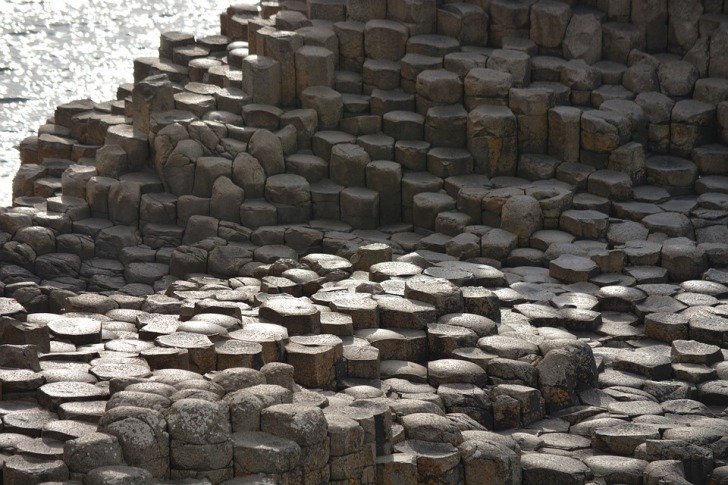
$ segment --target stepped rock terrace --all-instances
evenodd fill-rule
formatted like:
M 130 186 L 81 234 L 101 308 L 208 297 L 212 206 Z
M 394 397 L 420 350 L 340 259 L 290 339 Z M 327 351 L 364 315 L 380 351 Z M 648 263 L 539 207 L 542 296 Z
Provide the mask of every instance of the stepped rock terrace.
M 120 86 L 117 100 L 102 103 L 80 100 L 58 106 L 51 120 L 20 145 L 22 165 L 14 181 L 14 206 L 0 210 L 0 460 L 3 483 L 153 484 L 157 483 L 294 484 L 728 484 L 728 352 L 728 80 L 724 53 L 728 38 L 728 6 L 713 0 L 552 1 L 306 0 L 233 5 L 221 14 L 220 35 L 162 32 L 158 57 L 134 59 L 134 83 Z

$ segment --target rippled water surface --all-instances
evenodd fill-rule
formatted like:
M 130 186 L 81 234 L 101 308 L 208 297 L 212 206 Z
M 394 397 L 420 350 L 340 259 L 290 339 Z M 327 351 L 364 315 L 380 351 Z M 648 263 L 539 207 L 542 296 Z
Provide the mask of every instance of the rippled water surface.
M 76 99 L 89 98 L 95 101 L 114 100 L 118 84 L 133 81 L 133 58 L 156 55 L 160 32 L 174 30 L 192 32 L 199 36 L 219 33 L 219 14 L 232 2 L 216 0 L 0 0 L 0 207 L 11 204 L 11 182 L 19 163 L 17 148 L 23 138 L 36 134 L 37 127 L 52 115 L 57 105 Z

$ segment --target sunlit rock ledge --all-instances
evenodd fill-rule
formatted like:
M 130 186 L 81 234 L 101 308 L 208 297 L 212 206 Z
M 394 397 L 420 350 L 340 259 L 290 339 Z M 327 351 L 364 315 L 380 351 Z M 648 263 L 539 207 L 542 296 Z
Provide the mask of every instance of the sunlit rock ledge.
M 101 104 L 82 99 L 58 107 L 52 122 L 21 144 L 22 165 L 14 181 L 14 205 L 0 212 L 1 329 L 0 363 L 2 483 L 451 484 L 721 483 L 726 479 L 728 287 L 728 156 L 726 122 L 728 91 L 723 55 L 728 26 L 722 3 L 685 0 L 645 2 L 480 1 L 442 4 L 431 0 L 310 1 L 234 5 L 221 14 L 221 35 L 162 32 L 158 57 L 135 59 L 133 84 L 119 86 L 117 100 Z

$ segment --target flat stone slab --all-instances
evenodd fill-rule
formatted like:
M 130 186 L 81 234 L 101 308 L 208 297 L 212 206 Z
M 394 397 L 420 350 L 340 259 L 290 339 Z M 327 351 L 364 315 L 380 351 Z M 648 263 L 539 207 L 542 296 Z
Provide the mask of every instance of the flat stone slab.
M 207 336 L 199 334 L 180 332 L 175 333 L 158 337 L 155 341 L 158 345 L 165 347 L 181 348 L 186 349 L 202 349 L 211 347 L 214 345 Z
M 89 401 L 67 402 L 60 405 L 58 409 L 58 414 L 61 419 L 68 420 L 73 420 L 77 419 L 82 421 L 96 423 L 104 413 L 106 409 L 106 400 L 95 400 L 93 401 Z
M 105 350 L 121 352 L 136 353 L 155 347 L 153 342 L 149 342 L 131 339 L 119 339 L 109 341 L 104 344 Z
M 427 384 L 428 371 L 427 367 L 413 362 L 398 360 L 384 360 L 380 362 L 380 374 L 383 379 L 388 379 L 392 378 L 403 379 L 416 383 Z
M 527 355 L 539 353 L 538 347 L 534 344 L 530 343 L 518 338 L 507 336 L 496 335 L 482 338 L 478 340 L 477 346 L 482 350 L 489 353 L 497 355 L 500 357 L 512 359 L 516 360 Z
M 554 278 L 570 283 L 584 281 L 588 281 L 599 273 L 599 269 L 597 265 L 593 260 L 584 257 L 569 255 L 562 255 L 557 258 L 549 262 L 549 275 Z
M 672 342 L 673 340 L 686 339 L 689 337 L 689 319 L 686 315 L 680 314 L 666 313 L 661 311 L 645 315 L 645 324 L 644 328 L 645 334 L 649 337 L 668 342 Z
M 64 442 L 46 436 L 43 438 L 37 438 L 19 443 L 16 449 L 17 453 L 26 456 L 43 459 L 49 459 L 58 460 L 63 459 L 63 454 Z
M 703 79 L 691 63 L 643 55 L 619 43 L 638 29 L 625 22 L 604 23 L 605 49 L 591 35 L 601 19 L 566 2 L 487 2 L 489 11 L 472 4 L 389 2 L 384 21 L 383 2 L 308 1 L 312 20 L 293 8 L 261 21 L 253 1 L 229 8 L 225 30 L 234 38 L 249 24 L 271 58 L 247 58 L 248 44 L 178 32 L 161 34 L 160 57 L 135 60 L 135 74 L 163 71 L 170 78 L 122 86 L 119 98 L 133 94 L 136 121 L 123 116 L 124 101 L 69 103 L 20 147 L 24 163 L 14 188 L 25 194 L 0 214 L 0 317 L 0 391 L 0 464 L 7 483 L 44 481 L 147 482 L 155 480 L 260 483 L 277 480 L 310 482 L 582 484 L 721 481 L 726 453 L 728 383 L 728 193 L 723 143 L 728 135 L 728 79 Z M 530 17 L 532 40 L 502 37 L 513 19 Z M 143 130 L 152 133 L 158 174 L 137 170 L 149 153 Z M 253 63 L 282 84 L 251 81 Z M 551 20 L 569 21 L 566 36 L 552 38 Z M 679 26 L 694 30 L 716 22 L 708 15 Z M 282 106 L 303 93 L 305 109 L 283 111 Z M 490 17 L 494 23 L 490 50 L 480 27 Z M 543 55 L 562 43 L 568 60 Z M 218 86 L 240 82 L 243 66 L 247 92 Z M 697 99 L 670 99 L 677 87 Z M 140 461 L 160 466 L 152 479 Z M 167 111 L 172 102 L 195 112 Z M 230 64 L 219 61 L 228 47 Z
M 659 295 L 649 295 L 645 300 L 635 306 L 635 309 L 638 315 L 644 315 L 652 313 L 663 312 L 674 314 L 677 314 L 688 307 L 676 299 L 669 296 Z
M 706 344 L 691 340 L 673 340 L 671 348 L 671 357 L 674 362 L 698 364 L 711 365 L 723 360 L 723 354 L 721 348 L 715 345 Z
M 249 473 L 283 473 L 294 468 L 300 458 L 301 450 L 300 446 L 293 441 L 267 433 L 255 432 L 248 432 L 244 433 L 233 433 L 232 438 L 234 448 L 238 457 L 235 464 L 239 470 Z
M 592 446 L 601 450 L 624 456 L 632 456 L 636 447 L 650 439 L 660 439 L 660 434 L 657 426 L 632 424 L 624 424 L 624 425 L 602 428 L 595 430 L 592 442 Z
M 370 267 L 370 272 L 374 281 L 381 282 L 393 278 L 407 278 L 423 273 L 423 268 L 414 264 L 406 262 L 392 262 L 383 262 L 375 264 Z
M 556 432 L 554 433 L 546 433 L 541 436 L 541 438 L 545 447 L 568 451 L 573 451 L 590 448 L 591 444 L 591 439 L 577 435 L 567 433 L 563 432 L 563 433 Z
M 417 468 L 418 476 L 441 476 L 451 469 L 458 465 L 459 455 L 458 449 L 449 443 L 440 443 L 418 440 L 406 440 L 393 446 L 397 452 L 410 454 L 415 456 L 417 461 Z
M 435 306 L 438 315 L 458 312 L 463 310 L 464 303 L 461 291 L 456 285 L 444 279 L 421 276 L 416 276 L 405 281 L 405 297 L 429 303 Z
M 641 375 L 654 380 L 661 380 L 670 379 L 672 372 L 670 354 L 647 351 L 644 349 L 636 349 L 632 352 L 624 352 L 618 355 L 613 363 L 613 369 L 631 372 Z
M 596 295 L 600 300 L 600 306 L 603 311 L 613 311 L 626 312 L 633 311 L 636 305 L 644 301 L 647 297 L 645 293 L 638 289 L 621 285 L 609 285 L 600 288 Z
M 60 339 L 67 340 L 76 345 L 83 345 L 101 342 L 101 334 L 102 326 L 101 321 L 87 318 L 61 318 L 48 323 L 48 327 L 55 336 Z
M 263 303 L 259 309 L 259 316 L 269 321 L 286 327 L 291 335 L 305 334 L 310 333 L 318 333 L 320 326 L 320 312 L 314 305 L 305 299 L 299 298 L 288 298 L 283 297 L 271 299 Z
M 476 364 L 464 360 L 452 359 L 441 359 L 429 362 L 427 367 L 428 375 L 428 381 L 431 385 L 436 386 L 448 383 L 465 383 L 474 384 L 480 387 L 487 381 L 486 371 Z
M 544 303 L 552 300 L 557 294 L 551 291 L 544 285 L 536 283 L 522 282 L 517 282 L 512 284 L 511 284 L 509 289 L 515 291 L 523 299 L 535 303 L 539 302 Z
M 14 453 L 17 448 L 21 443 L 34 440 L 35 439 L 27 435 L 16 433 L 8 432 L 0 434 L 0 450 L 7 453 Z
M 716 380 L 709 382 L 703 383 L 698 386 L 698 395 L 701 401 L 702 402 L 709 405 L 726 405 L 728 402 L 728 380 L 721 379 L 723 380 Z
M 636 483 L 642 481 L 643 473 L 649 462 L 644 460 L 632 458 L 606 455 L 594 456 L 585 458 L 584 463 L 591 469 L 595 476 L 603 477 L 611 483 Z
M 352 270 L 352 263 L 345 258 L 339 256 L 319 253 L 309 254 L 300 259 L 301 262 L 307 264 L 320 275 L 324 275 L 336 271 L 342 271 L 350 273 Z
M 38 395 L 39 402 L 48 407 L 54 409 L 64 403 L 68 402 L 91 401 L 107 398 L 109 395 L 109 390 L 94 385 L 82 382 L 56 382 L 41 386 Z
M 571 292 L 553 296 L 550 301 L 555 307 L 561 309 L 566 308 L 570 308 L 586 310 L 596 310 L 599 305 L 599 299 L 594 296 L 587 293 Z
M 134 378 L 143 378 L 151 376 L 151 371 L 147 365 L 124 363 L 110 363 L 108 364 L 96 365 L 91 367 L 89 372 L 101 381 L 107 381 L 117 377 Z
M 521 462 L 524 484 L 534 485 L 542 483 L 555 483 L 573 485 L 584 484 L 590 473 L 589 469 L 582 461 L 569 457 L 549 454 L 525 453 L 521 458 Z
M 388 295 L 384 295 L 375 297 L 378 307 L 380 327 L 386 328 L 423 329 L 430 323 L 435 322 L 437 318 L 436 309 L 433 305 L 419 301 Z
M 191 320 L 186 322 L 182 322 L 177 328 L 178 332 L 195 333 L 205 335 L 209 337 L 224 337 L 227 333 L 227 329 L 221 326 L 211 322 L 203 321 Z
M 9 394 L 15 392 L 23 392 L 35 390 L 45 383 L 45 377 L 43 373 L 33 371 L 26 369 L 0 369 L 0 383 L 5 394 Z
M 44 426 L 43 431 L 43 436 L 46 437 L 63 442 L 89 434 L 95 433 L 97 429 L 96 425 L 92 423 L 79 420 L 63 420 L 54 421 Z
M 555 327 L 561 326 L 563 317 L 561 312 L 557 309 L 546 305 L 529 303 L 522 304 L 514 305 L 514 310 L 523 315 L 524 315 L 531 324 L 538 327 L 542 326 Z
M 628 401 L 624 402 L 616 402 L 609 405 L 607 409 L 611 413 L 619 415 L 626 415 L 630 417 L 645 415 L 657 415 L 662 414 L 663 410 L 660 404 L 650 401 Z
M 488 288 L 501 286 L 505 284 L 505 276 L 503 272 L 498 269 L 488 265 L 475 263 L 464 261 L 444 261 L 435 263 L 436 266 L 455 270 L 465 271 L 473 276 L 474 279 L 473 284 L 479 286 L 487 287 Z
M 43 427 L 49 423 L 58 419 L 58 415 L 51 411 L 37 407 L 32 409 L 20 411 L 16 411 L 6 414 L 3 418 L 4 430 L 3 434 L 8 433 L 15 433 L 24 435 L 35 438 L 40 437 Z
M 26 309 L 16 300 L 12 298 L 8 298 L 2 297 L 0 300 L 0 316 L 10 316 L 21 313 L 25 313 Z

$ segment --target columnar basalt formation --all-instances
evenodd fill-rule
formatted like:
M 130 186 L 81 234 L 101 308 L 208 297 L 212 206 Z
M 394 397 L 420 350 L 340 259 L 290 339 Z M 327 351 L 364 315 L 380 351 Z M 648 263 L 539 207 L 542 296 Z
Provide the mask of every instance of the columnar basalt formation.
M 0 470 L 4 484 L 63 483 L 498 484 L 715 484 L 727 482 L 728 326 L 728 70 L 724 65 L 728 30 L 728 4 L 715 0 L 492 0 L 461 3 L 431 0 L 306 0 L 233 5 L 221 14 L 221 35 L 197 38 L 191 33 L 165 32 L 160 37 L 159 56 L 134 60 L 134 83 L 120 86 L 115 102 L 68 102 L 20 148 L 22 165 L 14 181 L 14 206 L 0 211 Z

